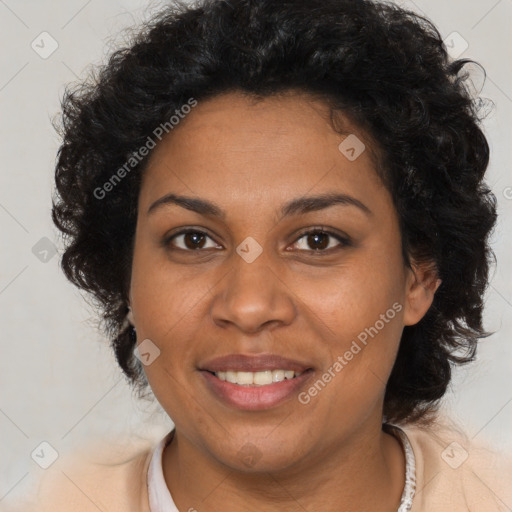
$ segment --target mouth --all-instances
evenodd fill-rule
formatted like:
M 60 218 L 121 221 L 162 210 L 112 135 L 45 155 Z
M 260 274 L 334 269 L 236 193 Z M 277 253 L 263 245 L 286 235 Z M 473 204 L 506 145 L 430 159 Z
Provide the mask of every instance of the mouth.
M 297 398 L 298 393 L 307 386 L 314 373 L 312 367 L 301 371 L 277 369 L 252 372 L 231 370 L 217 371 L 200 370 L 207 394 L 223 405 L 233 409 L 248 411 L 262 411 L 274 409 Z
M 215 358 L 204 362 L 198 369 L 203 378 L 207 393 L 225 406 L 248 411 L 259 411 L 274 408 L 293 398 L 301 388 L 305 386 L 314 373 L 313 367 L 309 364 L 275 354 L 266 353 L 254 354 L 244 354 L 236 353 Z
M 209 372 L 220 380 L 240 386 L 267 386 L 276 383 L 297 378 L 305 372 L 292 370 L 278 369 L 272 369 L 274 370 L 255 371 L 257 372 L 245 371 L 229 370 L 225 371 Z

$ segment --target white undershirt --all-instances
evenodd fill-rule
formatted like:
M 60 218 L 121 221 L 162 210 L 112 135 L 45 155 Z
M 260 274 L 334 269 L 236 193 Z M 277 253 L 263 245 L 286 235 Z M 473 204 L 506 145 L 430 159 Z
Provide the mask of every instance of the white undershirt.
M 150 512 L 179 512 L 173 500 L 165 481 L 163 473 L 162 458 L 164 448 L 171 441 L 174 434 L 174 430 L 169 433 L 158 443 L 153 452 L 148 471 L 147 480 L 150 510 Z M 405 432 L 396 426 L 385 424 L 383 427 L 386 432 L 394 435 L 401 443 L 404 450 L 406 462 L 405 483 L 401 499 L 401 503 L 397 512 L 409 512 L 412 506 L 412 502 L 415 491 L 415 460 L 414 453 Z
M 163 473 L 162 458 L 163 450 L 166 445 L 172 438 L 174 434 L 174 429 L 162 439 L 155 448 L 149 465 L 147 478 L 150 512 L 179 512 L 173 500 L 165 481 Z

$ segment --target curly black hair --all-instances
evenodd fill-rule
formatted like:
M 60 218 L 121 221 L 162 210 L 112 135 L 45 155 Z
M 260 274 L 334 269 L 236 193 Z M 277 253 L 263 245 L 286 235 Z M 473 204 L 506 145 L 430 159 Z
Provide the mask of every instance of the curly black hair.
M 197 102 L 231 90 L 262 98 L 295 89 L 323 99 L 332 113 L 343 112 L 370 135 L 383 158 L 376 169 L 392 196 L 399 217 L 404 261 L 411 268 L 411 261 L 431 263 L 442 282 L 427 313 L 417 325 L 404 327 L 398 354 L 387 385 L 383 412 L 388 422 L 413 423 L 434 413 L 451 380 L 451 366 L 474 360 L 478 339 L 491 335 L 482 326 L 483 299 L 493 254 L 488 240 L 496 221 L 496 198 L 483 180 L 489 158 L 489 145 L 480 127 L 481 109 L 468 84 L 467 59 L 452 60 L 436 27 L 426 18 L 387 2 L 360 0 L 205 0 L 189 5 L 176 0 L 140 27 L 128 45 L 115 51 L 97 73 L 73 86 L 69 84 L 62 100 L 62 121 L 58 128 L 63 138 L 57 157 L 52 215 L 54 223 L 62 231 L 65 244 L 61 265 L 68 279 L 92 295 L 122 371 L 140 394 L 149 386 L 140 363 L 132 354 L 136 340 L 126 320 L 131 266 L 141 175 L 150 156 L 129 160 L 154 136 L 155 128 L 169 121 L 193 97 Z M 108 199 L 99 192 L 123 164 L 125 172 L 109 189 Z

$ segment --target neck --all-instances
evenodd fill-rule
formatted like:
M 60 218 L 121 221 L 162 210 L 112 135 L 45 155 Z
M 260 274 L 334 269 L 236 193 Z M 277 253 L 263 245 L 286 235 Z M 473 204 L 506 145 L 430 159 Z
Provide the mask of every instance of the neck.
M 166 447 L 163 457 L 164 477 L 179 510 L 222 510 L 226 512 L 238 512 L 242 510 L 277 512 L 293 512 L 305 510 L 321 510 L 325 512 L 345 512 L 357 510 L 379 510 L 396 512 L 399 506 L 405 478 L 405 461 L 402 449 L 398 440 L 378 428 L 377 432 L 358 432 L 348 441 L 339 446 L 330 447 L 322 453 L 315 452 L 315 456 L 307 456 L 285 469 L 261 472 L 240 472 L 230 468 L 189 442 L 186 437 L 176 431 L 172 442 Z

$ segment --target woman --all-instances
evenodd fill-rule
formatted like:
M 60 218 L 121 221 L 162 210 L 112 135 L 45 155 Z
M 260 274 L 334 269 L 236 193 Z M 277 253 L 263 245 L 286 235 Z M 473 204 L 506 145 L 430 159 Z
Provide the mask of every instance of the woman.
M 442 430 L 434 416 L 450 381 L 451 366 L 473 361 L 478 340 L 488 335 L 482 325 L 483 299 L 492 252 L 487 241 L 496 220 L 495 198 L 483 180 L 489 157 L 489 146 L 479 126 L 478 108 L 464 80 L 464 60 L 451 61 L 437 29 L 429 21 L 393 5 L 364 0 L 315 0 L 274 2 L 267 0 L 205 0 L 194 6 L 169 6 L 140 32 L 132 46 L 115 52 L 97 80 L 67 93 L 63 103 L 63 142 L 58 155 L 53 220 L 65 236 L 64 272 L 73 283 L 93 294 L 101 307 L 119 366 L 141 394 L 150 388 L 176 427 L 156 445 L 135 446 L 105 458 L 105 465 L 86 464 L 77 454 L 45 476 L 37 500 L 37 510 L 180 511 L 497 511 L 512 506 L 504 467 L 452 430 Z

